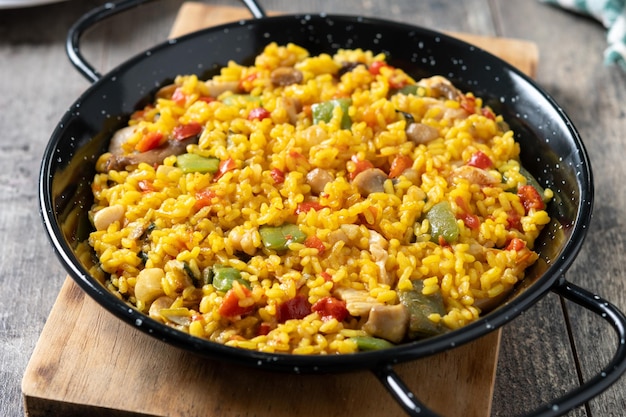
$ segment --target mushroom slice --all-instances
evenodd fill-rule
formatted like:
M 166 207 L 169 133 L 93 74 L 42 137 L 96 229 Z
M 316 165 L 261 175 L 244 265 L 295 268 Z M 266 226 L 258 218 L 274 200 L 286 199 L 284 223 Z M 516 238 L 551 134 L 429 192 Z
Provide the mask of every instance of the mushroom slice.
M 333 176 L 326 170 L 320 168 L 316 168 L 309 172 L 306 176 L 307 183 L 311 188 L 312 193 L 318 195 L 323 192 L 324 188 L 326 184 L 334 180 Z
M 359 173 L 353 180 L 353 183 L 357 188 L 360 194 L 364 197 L 372 193 L 379 192 L 384 192 L 384 184 L 388 177 L 383 171 L 377 168 L 369 168 Z
M 298 84 L 302 82 L 303 78 L 302 72 L 292 67 L 278 67 L 271 72 L 270 77 L 271 83 L 275 86 L 287 86 L 293 84 Z

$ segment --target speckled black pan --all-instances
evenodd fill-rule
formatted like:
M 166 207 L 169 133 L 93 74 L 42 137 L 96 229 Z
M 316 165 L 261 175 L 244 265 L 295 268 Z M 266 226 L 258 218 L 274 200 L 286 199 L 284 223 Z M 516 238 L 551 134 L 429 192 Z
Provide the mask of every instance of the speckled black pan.
M 592 213 L 593 187 L 591 168 L 582 141 L 569 119 L 555 102 L 526 76 L 497 58 L 475 47 L 445 35 L 413 26 L 365 17 L 320 15 L 292 15 L 268 18 L 255 2 L 245 1 L 256 19 L 211 28 L 161 44 L 129 60 L 102 77 L 81 56 L 78 44 L 82 31 L 100 20 L 148 0 L 126 0 L 118 3 L 109 3 L 84 16 L 71 30 L 68 37 L 68 52 L 74 64 L 93 84 L 68 110 L 53 133 L 43 158 L 40 177 L 40 202 L 45 228 L 60 259 L 74 280 L 95 300 L 122 320 L 163 341 L 199 354 L 263 369 L 300 373 L 339 372 L 370 368 L 409 415 L 430 416 L 435 415 L 420 404 L 393 370 L 393 365 L 453 348 L 494 330 L 516 317 L 548 292 L 553 291 L 591 310 L 605 319 L 617 333 L 616 353 L 610 363 L 593 378 L 559 399 L 539 407 L 529 415 L 540 416 L 561 415 L 597 395 L 616 381 L 626 368 L 626 317 L 610 303 L 566 281 L 564 274 L 581 248 Z M 159 87 L 171 82 L 177 74 L 195 73 L 205 78 L 213 75 L 230 60 L 249 64 L 271 40 L 280 44 L 293 42 L 306 48 L 314 55 L 342 48 L 359 48 L 387 53 L 391 63 L 404 69 L 416 78 L 438 74 L 448 77 L 461 89 L 474 91 L 508 121 L 521 144 L 523 165 L 544 185 L 555 191 L 555 200 L 549 204 L 549 212 L 554 220 L 537 242 L 541 257 L 512 297 L 506 303 L 465 328 L 440 336 L 406 344 L 387 350 L 346 355 L 308 356 L 262 353 L 228 347 L 190 336 L 159 323 L 131 308 L 110 293 L 87 272 L 74 251 L 76 242 L 84 238 L 91 199 L 90 182 L 93 177 L 95 160 L 106 148 L 111 134 L 125 123 L 132 112 L 148 102 Z

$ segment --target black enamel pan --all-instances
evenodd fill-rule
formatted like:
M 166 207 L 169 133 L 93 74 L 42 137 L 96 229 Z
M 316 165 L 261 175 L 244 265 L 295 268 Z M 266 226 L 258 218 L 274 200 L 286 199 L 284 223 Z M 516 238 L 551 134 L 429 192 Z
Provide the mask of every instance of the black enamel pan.
M 360 369 L 370 369 L 408 414 L 414 416 L 431 416 L 435 415 L 420 403 L 394 371 L 393 365 L 447 350 L 478 338 L 509 322 L 549 292 L 554 292 L 598 314 L 616 331 L 617 339 L 614 357 L 601 371 L 581 386 L 528 414 L 534 416 L 557 416 L 593 398 L 614 383 L 626 369 L 626 317 L 612 304 L 567 281 L 564 274 L 579 252 L 591 217 L 593 198 L 592 172 L 584 146 L 572 123 L 557 104 L 529 78 L 501 60 L 475 47 L 445 35 L 413 26 L 367 17 L 319 15 L 292 15 L 268 18 L 253 0 L 244 1 L 255 18 L 204 30 L 161 44 L 129 60 L 105 75 L 98 74 L 80 53 L 79 40 L 84 31 L 98 21 L 149 0 L 124 0 L 117 3 L 108 3 L 82 17 L 70 30 L 67 45 L 68 53 L 75 67 L 93 83 L 74 103 L 56 127 L 43 156 L 40 177 L 40 205 L 45 228 L 61 261 L 72 277 L 88 295 L 119 318 L 140 330 L 168 343 L 198 354 L 267 370 L 301 373 L 343 372 Z M 131 308 L 107 291 L 82 265 L 75 251 L 76 243 L 84 238 L 88 225 L 87 214 L 91 201 L 89 183 L 93 177 L 96 158 L 106 149 L 111 134 L 125 123 L 132 112 L 149 101 L 158 88 L 171 82 L 176 75 L 194 73 L 203 78 L 209 78 L 231 59 L 248 65 L 270 40 L 282 44 L 293 42 L 306 48 L 314 55 L 342 48 L 359 48 L 386 53 L 392 65 L 402 68 L 415 78 L 439 74 L 448 77 L 462 90 L 475 92 L 508 121 L 521 145 L 523 164 L 541 183 L 555 191 L 555 198 L 549 205 L 549 213 L 554 220 L 536 242 L 541 258 L 528 272 L 525 280 L 506 302 L 474 323 L 445 335 L 409 343 L 385 350 L 347 355 L 307 356 L 262 353 L 228 347 L 190 336 L 159 323 Z

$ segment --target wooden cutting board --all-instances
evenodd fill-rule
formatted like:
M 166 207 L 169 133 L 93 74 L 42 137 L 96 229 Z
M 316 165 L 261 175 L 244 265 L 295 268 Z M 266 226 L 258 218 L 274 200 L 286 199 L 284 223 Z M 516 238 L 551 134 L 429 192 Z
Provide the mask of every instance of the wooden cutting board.
M 195 416 L 267 416 L 278 417 L 300 415 L 309 417 L 324 416 L 404 416 L 402 409 L 369 371 L 332 375 L 296 375 L 266 372 L 205 359 L 165 344 L 118 320 L 88 297 L 71 279 L 67 278 L 54 305 L 24 374 L 22 388 L 26 414 L 31 417 L 48 416 L 105 416 L 110 417 L 147 416 L 172 417 Z M 397 366 L 396 371 L 419 398 L 431 409 L 446 417 L 486 417 L 490 415 L 500 336 L 500 331 L 496 331 L 478 340 L 449 351 Z M 249 17 L 244 9 L 189 2 L 183 4 L 170 34 L 174 37 L 205 27 Z M 534 74 L 538 58 L 536 45 L 525 41 L 460 34 L 453 34 L 503 57 L 529 74 Z

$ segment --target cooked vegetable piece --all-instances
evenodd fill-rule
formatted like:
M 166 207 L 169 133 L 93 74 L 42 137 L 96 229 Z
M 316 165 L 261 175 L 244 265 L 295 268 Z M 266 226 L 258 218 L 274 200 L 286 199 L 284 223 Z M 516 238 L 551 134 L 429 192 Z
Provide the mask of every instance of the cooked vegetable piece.
M 240 271 L 236 269 L 231 267 L 227 267 L 219 265 L 215 265 L 213 268 L 213 273 L 212 284 L 216 290 L 225 292 L 231 289 L 234 281 L 237 281 L 244 286 L 248 288 L 251 286 L 246 280 L 242 278 Z
M 246 94 L 233 94 L 225 97 L 222 100 L 223 103 L 230 106 L 235 105 L 238 103 L 246 103 L 250 102 L 255 103 L 261 103 L 261 98 L 257 96 L 254 96 Z
M 332 119 L 333 113 L 335 108 L 339 107 L 342 112 L 342 117 L 340 125 L 341 129 L 350 129 L 352 122 L 348 111 L 351 103 L 351 99 L 340 98 L 314 104 L 311 108 L 313 117 L 313 123 L 318 124 L 316 123 L 323 122 L 328 123 Z
M 247 287 L 242 287 L 237 290 L 235 288 L 231 288 L 224 297 L 223 301 L 218 310 L 221 316 L 232 318 L 247 314 L 255 310 L 255 306 L 251 300 L 249 304 L 240 302 L 239 291 L 243 293 L 244 297 L 248 298 L 252 296 L 251 292 Z
M 311 313 L 311 305 L 308 301 L 307 296 L 299 295 L 282 303 L 278 305 L 276 311 L 278 323 L 283 323 L 291 319 L 301 319 L 305 317 Z
M 165 308 L 159 310 L 159 314 L 168 321 L 183 326 L 188 325 L 191 321 L 191 313 L 188 308 L 182 307 L 177 307 L 175 308 Z
M 216 173 L 219 167 L 220 159 L 209 157 L 204 157 L 200 155 L 191 153 L 186 153 L 181 155 L 177 156 L 177 165 L 182 169 L 184 173 L 191 173 L 195 172 L 202 173 Z
M 412 85 L 407 85 L 401 88 L 398 92 L 399 93 L 406 95 L 417 95 L 419 87 L 415 84 L 410 84 Z
M 426 218 L 430 224 L 431 241 L 438 242 L 441 236 L 448 244 L 455 242 L 458 238 L 459 234 L 459 228 L 456 222 L 456 219 L 449 203 L 445 201 L 435 204 L 426 214 Z
M 287 223 L 277 227 L 269 226 L 262 226 L 259 230 L 264 247 L 277 251 L 286 250 L 291 243 L 303 243 L 307 236 L 306 234 L 302 232 L 298 226 L 294 224 Z
M 397 293 L 401 303 L 409 310 L 409 324 L 407 336 L 411 340 L 428 337 L 440 334 L 444 331 L 443 327 L 429 319 L 430 314 L 437 314 L 444 316 L 446 312 L 441 294 L 438 292 L 431 295 L 425 295 L 422 293 L 423 287 L 422 281 L 414 281 L 412 290 L 402 290 Z
M 349 339 L 356 341 L 359 351 L 368 351 L 379 350 L 393 347 L 396 346 L 387 340 L 370 336 L 356 336 Z
M 545 190 L 528 170 L 521 166 L 520 165 L 519 173 L 525 177 L 527 181 L 527 185 L 534 187 L 535 189 L 542 198 L 543 203 L 547 203 L 549 199 L 545 195 Z

